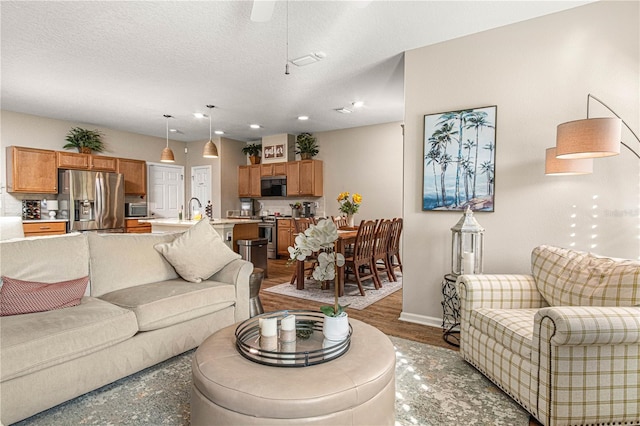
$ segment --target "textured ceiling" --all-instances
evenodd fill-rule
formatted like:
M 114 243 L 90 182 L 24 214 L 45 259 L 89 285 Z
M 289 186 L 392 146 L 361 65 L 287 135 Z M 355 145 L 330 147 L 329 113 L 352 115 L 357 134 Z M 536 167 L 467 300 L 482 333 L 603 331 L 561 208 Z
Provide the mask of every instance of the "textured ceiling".
M 169 125 L 179 131 L 170 138 L 183 141 L 207 140 L 209 133 L 208 120 L 194 119 L 193 112 L 208 112 L 206 104 L 214 104 L 213 128 L 224 130 L 228 138 L 251 141 L 267 135 L 333 130 L 403 120 L 403 55 L 404 51 L 582 5 L 589 1 L 301 1 L 277 2 L 269 22 L 251 22 L 252 1 L 64 1 L 1 1 L 1 105 L 3 109 L 161 137 L 165 137 L 165 113 L 174 116 Z M 290 75 L 285 75 L 287 52 L 287 14 L 289 60 L 316 52 L 327 53 L 323 60 L 301 67 L 290 64 Z M 339 114 L 334 110 L 343 106 L 354 110 L 352 114 Z M 356 99 L 366 103 L 358 110 L 350 105 Z M 306 114 L 311 118 L 303 123 L 295 117 Z M 249 123 L 259 123 L 262 129 L 249 129 Z

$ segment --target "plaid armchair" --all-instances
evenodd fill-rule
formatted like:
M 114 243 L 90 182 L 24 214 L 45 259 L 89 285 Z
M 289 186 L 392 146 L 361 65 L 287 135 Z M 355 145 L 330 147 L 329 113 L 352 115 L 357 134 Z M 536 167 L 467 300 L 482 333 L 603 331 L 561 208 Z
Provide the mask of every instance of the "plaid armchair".
M 461 306 L 461 355 L 545 425 L 640 425 L 640 262 L 635 261 L 603 258 L 582 252 L 541 245 L 532 251 L 532 275 L 463 275 L 458 278 L 457 285 Z

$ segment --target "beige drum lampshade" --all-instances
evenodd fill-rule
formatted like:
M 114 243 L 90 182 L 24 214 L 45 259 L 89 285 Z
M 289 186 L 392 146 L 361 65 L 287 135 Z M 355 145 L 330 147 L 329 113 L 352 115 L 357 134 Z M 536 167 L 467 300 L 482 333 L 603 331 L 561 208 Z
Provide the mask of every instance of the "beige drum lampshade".
M 593 161 L 591 158 L 575 159 L 560 159 L 556 158 L 556 148 L 546 148 L 545 171 L 545 175 L 572 175 L 589 174 L 593 172 Z
M 620 153 L 620 146 L 622 126 L 622 121 L 617 118 L 592 118 L 563 123 L 557 126 L 556 154 L 558 159 L 578 159 L 602 157 L 616 155 Z

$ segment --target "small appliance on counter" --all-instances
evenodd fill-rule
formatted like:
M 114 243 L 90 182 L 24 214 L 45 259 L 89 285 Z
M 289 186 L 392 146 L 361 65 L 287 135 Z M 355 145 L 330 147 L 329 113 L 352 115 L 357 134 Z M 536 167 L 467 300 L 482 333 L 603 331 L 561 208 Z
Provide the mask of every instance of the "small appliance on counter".
M 148 213 L 147 202 L 136 202 L 134 203 L 125 203 L 125 217 L 147 217 Z
M 240 198 L 241 208 L 240 212 L 240 216 L 244 216 L 251 217 L 256 216 L 261 209 L 261 206 L 257 199 L 250 198 Z
M 310 217 L 314 217 L 316 214 L 315 203 L 313 202 L 303 202 L 302 205 L 302 217 L 306 217 L 306 218 Z

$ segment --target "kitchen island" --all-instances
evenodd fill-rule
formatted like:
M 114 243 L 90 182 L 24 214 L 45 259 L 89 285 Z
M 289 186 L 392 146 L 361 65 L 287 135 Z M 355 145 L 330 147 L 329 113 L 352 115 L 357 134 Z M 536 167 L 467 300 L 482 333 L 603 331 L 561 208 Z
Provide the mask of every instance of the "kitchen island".
M 258 225 L 262 220 L 250 219 L 212 219 L 209 222 L 229 247 L 238 253 L 238 247 L 236 241 L 239 239 L 249 239 L 258 238 L 259 234 Z M 140 223 L 147 223 L 151 224 L 153 233 L 182 232 L 199 222 L 195 220 L 184 220 L 164 218 L 158 219 L 139 220 Z

